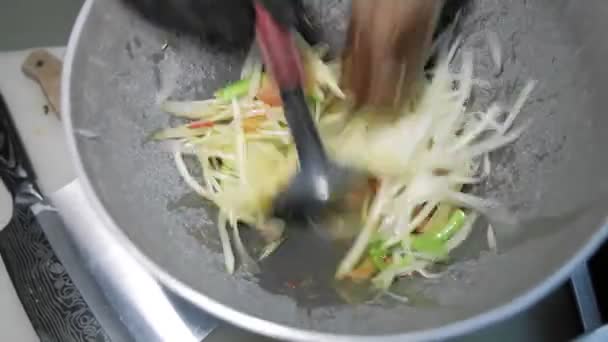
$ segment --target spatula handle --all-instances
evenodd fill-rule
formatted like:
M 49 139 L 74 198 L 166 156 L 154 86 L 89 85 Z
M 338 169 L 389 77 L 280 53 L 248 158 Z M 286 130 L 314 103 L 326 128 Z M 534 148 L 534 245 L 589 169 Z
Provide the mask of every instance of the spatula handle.
M 262 5 L 256 2 L 256 30 L 261 52 L 275 79 L 280 89 L 285 111 L 285 115 L 289 126 L 298 152 L 301 170 L 305 171 L 312 170 L 319 172 L 325 170 L 327 163 L 327 157 L 317 130 L 312 118 L 302 89 L 303 71 L 300 55 L 289 28 L 283 27 L 275 21 Z
M 324 148 L 316 127 L 313 121 L 301 87 L 291 89 L 282 89 L 281 96 L 283 101 L 286 118 L 295 143 L 299 158 L 301 170 L 310 171 L 308 170 L 322 171 L 326 168 L 327 160 Z

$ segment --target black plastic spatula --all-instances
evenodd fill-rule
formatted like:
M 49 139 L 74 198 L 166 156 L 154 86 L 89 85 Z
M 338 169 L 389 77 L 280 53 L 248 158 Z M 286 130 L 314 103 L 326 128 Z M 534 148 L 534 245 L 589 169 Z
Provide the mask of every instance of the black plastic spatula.
M 357 172 L 338 165 L 331 161 L 328 157 L 310 113 L 302 88 L 303 70 L 301 59 L 289 27 L 284 27 L 275 21 L 265 8 L 262 3 L 256 1 L 255 7 L 256 13 L 256 32 L 259 45 L 266 63 L 273 75 L 280 89 L 287 121 L 296 146 L 299 158 L 299 171 L 285 190 L 275 199 L 274 208 L 277 216 L 289 219 L 312 217 L 319 215 L 325 208 L 344 199 L 346 195 L 361 188 L 359 186 L 365 183 L 365 178 Z

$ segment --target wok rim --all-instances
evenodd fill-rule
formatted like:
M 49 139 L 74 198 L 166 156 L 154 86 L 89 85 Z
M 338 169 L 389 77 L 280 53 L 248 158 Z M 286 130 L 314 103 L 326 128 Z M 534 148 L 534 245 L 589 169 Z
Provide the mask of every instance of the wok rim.
M 291 327 L 243 313 L 208 297 L 173 276 L 146 256 L 123 232 L 99 199 L 85 170 L 83 162 L 78 151 L 77 140 L 72 121 L 71 94 L 73 62 L 77 52 L 84 27 L 90 15 L 95 0 L 86 0 L 79 13 L 72 30 L 64 58 L 64 65 L 62 73 L 61 90 L 62 95 L 61 102 L 63 114 L 64 131 L 72 161 L 87 201 L 99 216 L 106 228 L 114 238 L 114 242 L 123 248 L 155 278 L 164 286 L 191 303 L 209 314 L 243 329 L 262 335 L 284 340 L 305 341 L 367 341 L 396 342 L 406 340 L 422 341 L 427 340 L 440 340 L 465 334 L 511 317 L 536 303 L 550 292 L 566 281 L 576 267 L 586 261 L 600 246 L 608 236 L 608 221 L 605 220 L 600 229 L 590 236 L 586 244 L 567 262 L 557 271 L 535 286 L 517 296 L 510 302 L 466 319 L 438 327 L 388 335 L 353 335 L 326 333 Z

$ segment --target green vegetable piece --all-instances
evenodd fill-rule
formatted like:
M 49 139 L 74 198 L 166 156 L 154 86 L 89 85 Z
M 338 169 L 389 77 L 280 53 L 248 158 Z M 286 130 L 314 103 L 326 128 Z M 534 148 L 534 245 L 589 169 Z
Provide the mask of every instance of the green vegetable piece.
M 313 110 L 315 105 L 318 101 L 313 96 L 307 95 L 306 98 L 307 103 L 309 107 L 310 109 L 311 107 L 311 111 Z
M 437 231 L 432 231 L 428 233 L 433 234 L 436 239 L 441 241 L 446 242 L 453 237 L 456 233 L 462 229 L 466 220 L 466 214 L 463 210 L 457 209 L 452 214 L 447 224 L 444 228 Z
M 383 246 L 383 241 L 379 240 L 372 242 L 369 246 L 368 250 L 368 254 L 373 264 L 380 270 L 386 269 L 389 265 L 389 261 L 390 253 L 388 249 Z
M 446 252 L 445 243 L 454 236 L 457 232 L 461 230 L 466 220 L 466 213 L 459 209 L 452 213 L 447 223 L 444 227 L 431 229 L 423 234 L 412 237 L 412 248 L 417 251 L 423 253 L 435 256 L 445 256 Z
M 429 231 L 433 231 L 442 230 L 448 223 L 451 215 L 455 210 L 453 206 L 448 204 L 440 204 L 435 212 L 424 228 L 425 232 Z
M 421 235 L 413 238 L 411 247 L 415 250 L 421 253 L 426 254 L 430 256 L 437 257 L 444 257 L 447 251 L 445 247 L 445 243 L 430 236 Z
M 325 97 L 322 89 L 317 85 L 312 88 L 309 95 L 308 96 L 315 102 L 323 102 Z
M 249 90 L 251 83 L 251 79 L 243 79 L 232 83 L 225 87 L 215 92 L 215 98 L 225 101 L 229 101 L 235 98 L 241 97 L 247 94 Z

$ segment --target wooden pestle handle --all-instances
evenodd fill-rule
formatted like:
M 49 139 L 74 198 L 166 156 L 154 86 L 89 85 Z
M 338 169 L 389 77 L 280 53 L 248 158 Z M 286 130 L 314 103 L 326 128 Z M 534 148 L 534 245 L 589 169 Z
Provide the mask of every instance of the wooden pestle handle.
M 62 62 L 56 57 L 46 50 L 35 50 L 27 57 L 22 66 L 22 71 L 26 76 L 39 83 L 48 101 L 51 108 L 56 114 L 59 119 L 60 117 L 61 107 L 60 108 L 61 98 L 61 84 Z

